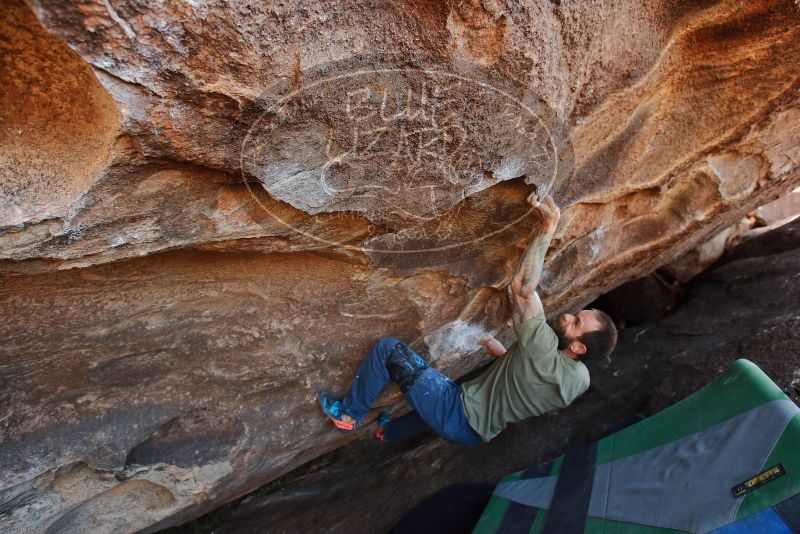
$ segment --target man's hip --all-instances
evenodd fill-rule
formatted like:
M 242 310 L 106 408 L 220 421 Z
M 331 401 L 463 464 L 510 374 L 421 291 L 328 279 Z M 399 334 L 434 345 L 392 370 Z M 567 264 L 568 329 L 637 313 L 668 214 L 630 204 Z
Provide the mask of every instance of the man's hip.
M 447 440 L 463 445 L 474 446 L 484 442 L 468 423 L 461 398 L 459 386 L 440 372 L 430 367 L 425 360 L 404 343 L 398 343 L 387 363 L 393 380 L 401 387 L 407 401 L 419 414 L 431 430 Z

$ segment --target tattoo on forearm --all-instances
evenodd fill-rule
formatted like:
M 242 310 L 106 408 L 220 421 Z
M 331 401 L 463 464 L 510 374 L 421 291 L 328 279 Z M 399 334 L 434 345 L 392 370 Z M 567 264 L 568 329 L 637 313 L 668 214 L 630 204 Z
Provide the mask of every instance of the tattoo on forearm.
M 518 266 L 515 276 L 521 284 L 526 290 L 535 290 L 538 285 L 543 267 L 545 256 L 552 239 L 552 233 L 540 233 L 530 243 L 522 257 Z

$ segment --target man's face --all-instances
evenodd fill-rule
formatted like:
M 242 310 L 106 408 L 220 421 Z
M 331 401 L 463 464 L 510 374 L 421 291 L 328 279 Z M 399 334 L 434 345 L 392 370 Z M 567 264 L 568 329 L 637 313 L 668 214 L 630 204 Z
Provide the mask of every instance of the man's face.
M 584 309 L 576 314 L 563 314 L 548 322 L 551 327 L 555 332 L 559 340 L 559 350 L 565 350 L 571 343 L 584 334 L 595 330 L 599 330 L 602 326 L 595 312 L 591 310 Z

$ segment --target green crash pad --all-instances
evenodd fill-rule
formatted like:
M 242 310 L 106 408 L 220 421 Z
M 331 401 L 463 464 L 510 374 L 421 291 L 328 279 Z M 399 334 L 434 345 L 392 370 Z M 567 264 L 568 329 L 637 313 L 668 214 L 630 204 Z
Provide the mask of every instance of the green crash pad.
M 800 533 L 800 410 L 762 370 L 748 360 L 737 360 L 725 373 L 693 395 L 647 419 L 547 463 L 509 475 L 499 483 L 475 528 L 474 533 L 524 533 L 561 534 L 578 533 L 632 534 L 681 532 L 727 534 L 759 532 Z

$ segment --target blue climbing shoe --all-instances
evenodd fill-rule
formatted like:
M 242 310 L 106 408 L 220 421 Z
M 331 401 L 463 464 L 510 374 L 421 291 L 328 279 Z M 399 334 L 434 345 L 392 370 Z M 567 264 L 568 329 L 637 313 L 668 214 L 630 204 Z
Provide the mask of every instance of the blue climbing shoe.
M 361 426 L 359 421 L 342 412 L 341 401 L 335 398 L 332 393 L 326 390 L 321 390 L 318 394 L 318 404 L 323 412 L 340 432 L 347 433 L 355 430 Z

